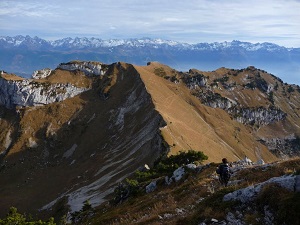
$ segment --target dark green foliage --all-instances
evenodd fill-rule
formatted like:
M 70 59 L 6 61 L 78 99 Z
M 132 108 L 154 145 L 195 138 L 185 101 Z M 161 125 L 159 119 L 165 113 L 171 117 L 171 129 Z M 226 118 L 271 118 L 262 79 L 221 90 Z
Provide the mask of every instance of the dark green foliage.
M 283 81 L 278 77 L 272 74 L 270 74 L 274 79 L 278 81 L 282 84 L 283 84 Z
M 151 180 L 156 179 L 160 177 L 172 174 L 174 170 L 175 170 L 181 166 L 191 163 L 196 162 L 201 162 L 209 158 L 202 152 L 197 151 L 193 150 L 190 150 L 186 152 L 179 152 L 179 154 L 170 156 L 163 156 L 155 163 L 153 168 L 149 170 L 145 171 L 136 171 L 133 179 L 126 179 L 124 183 L 119 183 L 117 187 L 115 188 L 114 193 L 114 198 L 112 202 L 113 204 L 117 204 L 125 200 L 131 196 L 135 196 L 141 193 L 142 187 L 143 185 L 148 184 Z
M 288 86 L 287 92 L 290 93 L 295 91 L 293 87 L 292 86 Z
M 126 179 L 124 183 L 119 183 L 117 187 L 115 188 L 114 193 L 114 198 L 112 201 L 113 204 L 117 204 L 124 201 L 125 200 L 129 197 L 132 196 L 136 196 L 140 191 L 140 185 L 138 181 L 134 179 Z
M 271 103 L 274 104 L 274 92 L 272 91 L 270 91 L 268 95 L 268 98 Z
M 129 194 L 134 196 L 138 194 L 139 190 L 139 182 L 137 180 L 133 179 L 126 179 L 127 188 L 129 192 Z
M 135 172 L 135 176 L 138 182 L 142 182 L 150 180 L 156 178 L 158 174 L 157 173 L 157 172 L 152 170 L 148 171 L 141 171 L 139 170 Z
M 36 221 L 32 221 L 32 219 L 27 219 L 26 216 L 17 212 L 17 208 L 13 207 L 11 207 L 5 219 L 0 219 L 0 225 L 56 225 L 53 218 L 50 218 L 49 221 L 45 222 L 44 222 L 40 220 Z
M 71 218 L 72 223 L 79 224 L 83 224 L 81 223 L 90 217 L 94 214 L 94 210 L 91 205 L 89 201 L 88 200 L 84 202 L 84 205 L 83 205 L 81 210 L 80 211 L 76 211 L 71 214 L 72 217 Z
M 254 77 L 248 77 L 248 79 L 252 80 L 248 83 L 242 86 L 246 87 L 244 88 L 252 89 L 252 90 L 256 88 L 257 88 L 261 91 L 263 92 L 267 92 L 268 88 L 268 83 L 261 77 L 259 73 L 253 78 Z
M 278 83 L 279 82 L 276 82 L 274 87 L 274 91 L 275 89 L 277 91 L 279 86 Z
M 246 87 L 244 88 L 252 89 L 252 90 L 256 88 L 256 86 L 254 82 L 249 82 L 251 83 L 248 83 L 242 86 Z
M 184 152 L 180 151 L 179 154 L 175 155 L 172 155 L 163 160 L 162 159 L 162 163 L 172 165 L 172 164 L 176 164 L 180 166 L 183 165 L 187 165 L 185 164 L 192 163 L 198 161 L 203 161 L 208 159 L 208 158 L 203 152 L 191 150 L 186 151 L 188 152 Z
M 259 90 L 263 92 L 267 92 L 268 88 L 268 84 L 264 79 L 259 76 L 260 77 L 256 77 L 255 80 L 256 85 Z
M 160 175 L 167 175 L 175 170 L 181 166 L 191 163 L 196 162 L 201 162 L 208 159 L 208 157 L 202 152 L 201 151 L 189 150 L 190 151 L 184 152 L 180 151 L 178 155 L 173 155 L 164 158 L 154 165 L 153 171 Z
M 174 75 L 175 76 L 170 75 L 172 76 L 165 75 L 167 76 L 164 76 L 164 79 L 168 80 L 174 83 L 177 82 L 179 82 L 178 78 Z

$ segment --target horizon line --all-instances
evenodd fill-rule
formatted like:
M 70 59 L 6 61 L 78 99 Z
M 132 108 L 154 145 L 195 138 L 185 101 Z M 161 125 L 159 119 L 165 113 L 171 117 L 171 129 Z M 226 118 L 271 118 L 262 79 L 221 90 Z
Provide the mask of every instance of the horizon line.
M 61 40 L 69 38 L 74 39 L 79 38 L 79 39 L 83 38 L 90 39 L 97 39 L 102 41 L 115 40 L 136 40 L 141 39 L 141 40 L 145 39 L 156 40 L 168 41 L 173 42 L 180 44 L 196 45 L 206 43 L 204 44 L 223 43 L 230 43 L 234 42 L 249 43 L 254 45 L 259 44 L 272 44 L 289 49 L 291 49 L 300 48 L 300 47 L 285 47 L 287 46 L 277 44 L 273 42 L 265 42 L 267 41 L 261 42 L 257 42 L 245 41 L 234 39 L 230 41 L 226 40 L 222 41 L 206 42 L 199 42 L 193 43 L 191 42 L 177 41 L 173 39 L 166 39 L 158 37 L 146 37 L 148 36 L 141 37 L 121 38 L 113 38 L 103 39 L 100 37 L 90 36 L 92 37 L 84 36 L 76 36 L 72 37 L 70 36 L 59 38 L 54 39 L 48 38 L 43 38 L 36 35 L 32 36 L 32 35 L 25 34 L 27 35 L 18 34 L 20 35 L 9 36 L 9 35 L 3 36 L 5 35 L 0 35 L 0 38 L 10 37 L 11 38 L 20 36 L 24 37 L 37 38 L 42 39 L 49 42 Z

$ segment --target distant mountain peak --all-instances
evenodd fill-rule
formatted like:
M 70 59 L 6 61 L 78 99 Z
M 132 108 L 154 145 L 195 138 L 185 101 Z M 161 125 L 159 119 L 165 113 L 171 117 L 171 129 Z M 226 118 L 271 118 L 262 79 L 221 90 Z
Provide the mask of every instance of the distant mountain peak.
M 124 46 L 139 47 L 149 45 L 163 45 L 175 47 L 183 47 L 193 49 L 203 50 L 205 47 L 210 50 L 214 49 L 227 48 L 240 47 L 250 51 L 261 49 L 265 49 L 269 51 L 288 49 L 288 48 L 271 43 L 266 42 L 262 43 L 256 43 L 244 42 L 237 40 L 220 42 L 206 43 L 201 43 L 191 44 L 170 40 L 166 40 L 158 38 L 153 38 L 145 37 L 141 38 L 119 39 L 109 39 L 105 40 L 98 38 L 93 37 L 89 38 L 85 37 L 68 37 L 51 41 L 46 40 L 36 36 L 34 37 L 18 35 L 13 37 L 4 36 L 0 36 L 0 45 L 7 44 L 13 46 L 18 46 L 23 43 L 29 42 L 39 44 L 47 44 L 48 46 L 53 48 L 62 46 L 77 47 L 88 47 L 92 48 L 103 47 L 114 47 L 124 45 Z
M 126 39 L 104 39 L 93 37 L 70 37 L 54 40 L 45 40 L 38 37 L 34 37 L 18 35 L 13 37 L 5 36 L 0 36 L 0 69 L 6 71 L 15 73 L 19 75 L 27 77 L 31 75 L 33 71 L 45 68 L 49 68 L 53 69 L 60 63 L 75 60 L 99 61 L 108 64 L 118 61 L 125 61 L 132 64 L 143 65 L 150 61 L 158 61 L 182 71 L 192 68 L 200 68 L 203 70 L 210 71 L 220 67 L 225 67 L 238 69 L 245 68 L 250 65 L 260 68 L 277 75 L 283 80 L 290 83 L 300 84 L 299 75 L 300 68 L 299 64 L 300 56 L 300 48 L 287 48 L 269 42 L 255 43 L 245 42 L 238 40 L 220 42 L 191 44 L 158 38 L 151 38 L 147 37 Z

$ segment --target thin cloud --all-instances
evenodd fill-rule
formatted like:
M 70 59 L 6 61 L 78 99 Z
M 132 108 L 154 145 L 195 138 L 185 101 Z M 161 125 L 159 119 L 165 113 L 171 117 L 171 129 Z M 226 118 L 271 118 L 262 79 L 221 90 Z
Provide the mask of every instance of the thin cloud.
M 13 1 L 0 1 L 0 7 L 1 35 L 27 34 L 46 38 L 55 36 L 60 38 L 70 36 L 93 36 L 103 38 L 130 38 L 147 36 L 152 37 L 158 37 L 193 43 L 197 42 L 218 41 L 228 41 L 240 38 L 249 41 L 257 41 L 269 39 L 269 41 L 288 46 L 300 47 L 300 25 L 299 21 L 300 1 L 292 0 L 268 0 L 264 1 L 256 0 L 251 1 L 235 0 L 231 1 L 221 0 L 194 0 L 188 1 L 154 0 L 150 1 L 134 0 L 121 1 L 111 0 L 80 0 L 76 1 L 66 0 L 39 1 L 31 0 L 15 0 Z

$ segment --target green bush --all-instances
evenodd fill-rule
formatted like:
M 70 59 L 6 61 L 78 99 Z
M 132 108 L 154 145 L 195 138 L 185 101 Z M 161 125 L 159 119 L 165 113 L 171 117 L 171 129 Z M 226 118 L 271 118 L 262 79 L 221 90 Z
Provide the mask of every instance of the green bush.
M 203 152 L 192 150 L 188 150 L 190 151 L 184 152 L 180 151 L 179 154 L 170 156 L 164 160 L 162 161 L 166 164 L 175 164 L 180 165 L 178 166 L 185 165 L 191 163 L 198 162 L 196 161 L 201 162 L 208 159 L 208 158 Z
M 287 88 L 288 93 L 294 92 L 295 91 L 293 87 L 292 86 L 288 86 L 288 90 Z
M 94 214 L 94 210 L 91 205 L 89 201 L 87 200 L 86 200 L 83 205 L 81 210 L 80 211 L 76 211 L 71 214 L 71 221 L 74 223 L 80 224 Z
M 5 219 L 0 219 L 0 225 L 17 225 L 15 224 L 22 225 L 56 225 L 54 222 L 54 218 L 51 217 L 48 222 L 44 222 L 40 220 L 36 221 L 32 221 L 27 219 L 26 216 L 17 212 L 17 208 L 13 207 L 11 207 Z
M 196 162 L 201 162 L 209 158 L 202 152 L 193 150 L 190 150 L 186 152 L 180 152 L 176 155 L 172 155 L 168 157 L 167 156 L 163 156 L 155 163 L 153 168 L 147 171 L 136 171 L 135 176 L 134 174 L 134 179 L 126 179 L 124 183 L 119 183 L 117 187 L 115 188 L 114 193 L 114 198 L 112 201 L 113 204 L 118 204 L 126 199 L 131 196 L 135 196 L 141 193 L 142 188 L 143 184 L 149 183 L 153 179 L 168 175 L 168 176 L 172 174 L 174 170 L 175 170 L 181 166 L 191 163 Z
M 138 182 L 142 182 L 150 180 L 157 177 L 157 172 L 153 171 L 154 170 L 146 171 L 141 171 L 139 170 L 135 172 L 135 177 Z
M 157 175 L 161 176 L 163 175 L 167 175 L 175 170 L 181 166 L 182 166 L 186 165 L 190 163 L 201 162 L 208 159 L 208 158 L 203 152 L 199 151 L 192 150 L 188 150 L 187 152 L 180 151 L 178 155 L 172 155 L 159 160 L 154 166 L 153 171 L 155 171 Z

